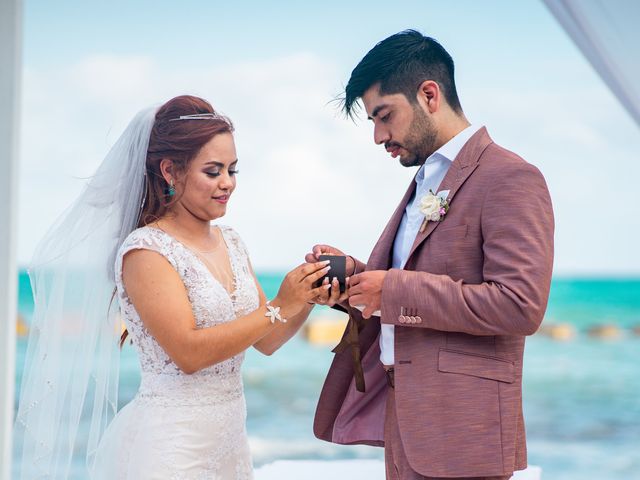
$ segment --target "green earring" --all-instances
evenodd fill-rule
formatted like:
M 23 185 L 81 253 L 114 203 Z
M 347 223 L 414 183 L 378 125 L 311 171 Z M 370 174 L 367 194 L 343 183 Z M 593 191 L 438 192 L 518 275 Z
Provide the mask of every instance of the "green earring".
M 170 182 L 167 188 L 165 188 L 165 195 L 167 195 L 170 197 L 174 196 L 176 192 L 175 189 L 174 185 L 173 180 L 170 180 Z

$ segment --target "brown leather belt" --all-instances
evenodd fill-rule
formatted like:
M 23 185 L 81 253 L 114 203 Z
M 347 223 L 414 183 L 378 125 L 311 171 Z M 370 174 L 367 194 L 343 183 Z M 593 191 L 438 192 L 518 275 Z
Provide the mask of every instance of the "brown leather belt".
M 395 384 L 394 375 L 394 367 L 388 367 L 384 366 L 384 370 L 386 375 L 387 383 L 389 387 L 394 388 Z

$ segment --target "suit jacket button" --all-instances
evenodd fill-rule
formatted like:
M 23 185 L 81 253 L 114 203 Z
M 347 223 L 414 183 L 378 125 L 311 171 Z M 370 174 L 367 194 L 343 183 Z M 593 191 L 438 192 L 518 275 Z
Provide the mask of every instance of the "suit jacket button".
M 417 316 L 416 319 L 417 319 L 417 323 L 422 323 L 422 318 L 419 316 Z
M 398 317 L 398 321 L 401 323 L 405 323 L 406 321 L 406 317 L 403 315 L 401 315 Z

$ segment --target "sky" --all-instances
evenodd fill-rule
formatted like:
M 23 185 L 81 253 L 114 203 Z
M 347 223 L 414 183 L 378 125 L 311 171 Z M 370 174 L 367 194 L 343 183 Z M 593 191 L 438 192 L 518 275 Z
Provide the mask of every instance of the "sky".
M 378 41 L 409 27 L 439 40 L 455 60 L 458 93 L 466 116 L 474 124 L 486 126 L 494 140 L 540 168 L 548 183 L 556 216 L 555 275 L 640 275 L 638 204 L 640 200 L 640 130 L 540 1 L 376 1 L 270 2 L 64 1 L 25 1 L 21 116 L 18 265 L 27 266 L 36 245 L 51 223 L 71 204 L 133 115 L 140 109 L 185 93 L 203 96 L 235 122 L 240 174 L 237 188 L 220 223 L 234 226 L 248 246 L 256 270 L 285 271 L 297 266 L 315 243 L 329 243 L 365 261 L 416 171 L 405 168 L 374 143 L 372 125 L 364 118 L 352 123 L 341 116 L 332 100 L 340 94 L 358 60 Z

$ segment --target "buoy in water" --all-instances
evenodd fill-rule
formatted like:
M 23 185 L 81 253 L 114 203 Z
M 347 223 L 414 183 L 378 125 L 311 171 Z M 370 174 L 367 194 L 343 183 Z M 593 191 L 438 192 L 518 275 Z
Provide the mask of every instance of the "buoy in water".
M 308 322 L 305 326 L 303 333 L 306 340 L 313 344 L 324 345 L 337 344 L 341 339 L 345 330 L 347 322 L 347 318 L 319 318 L 319 319 Z
M 538 332 L 541 334 L 551 338 L 555 340 L 563 341 L 567 341 L 572 339 L 576 336 L 576 331 L 574 326 L 568 323 L 557 323 L 553 324 L 543 324 L 540 328 Z
M 616 339 L 620 337 L 622 333 L 620 328 L 616 325 L 610 324 L 605 324 L 603 325 L 597 325 L 589 328 L 587 332 L 590 336 L 598 338 L 609 339 Z
M 29 329 L 27 323 L 25 322 L 23 317 L 19 314 L 18 314 L 16 322 L 16 333 L 18 337 L 24 337 L 28 335 Z

